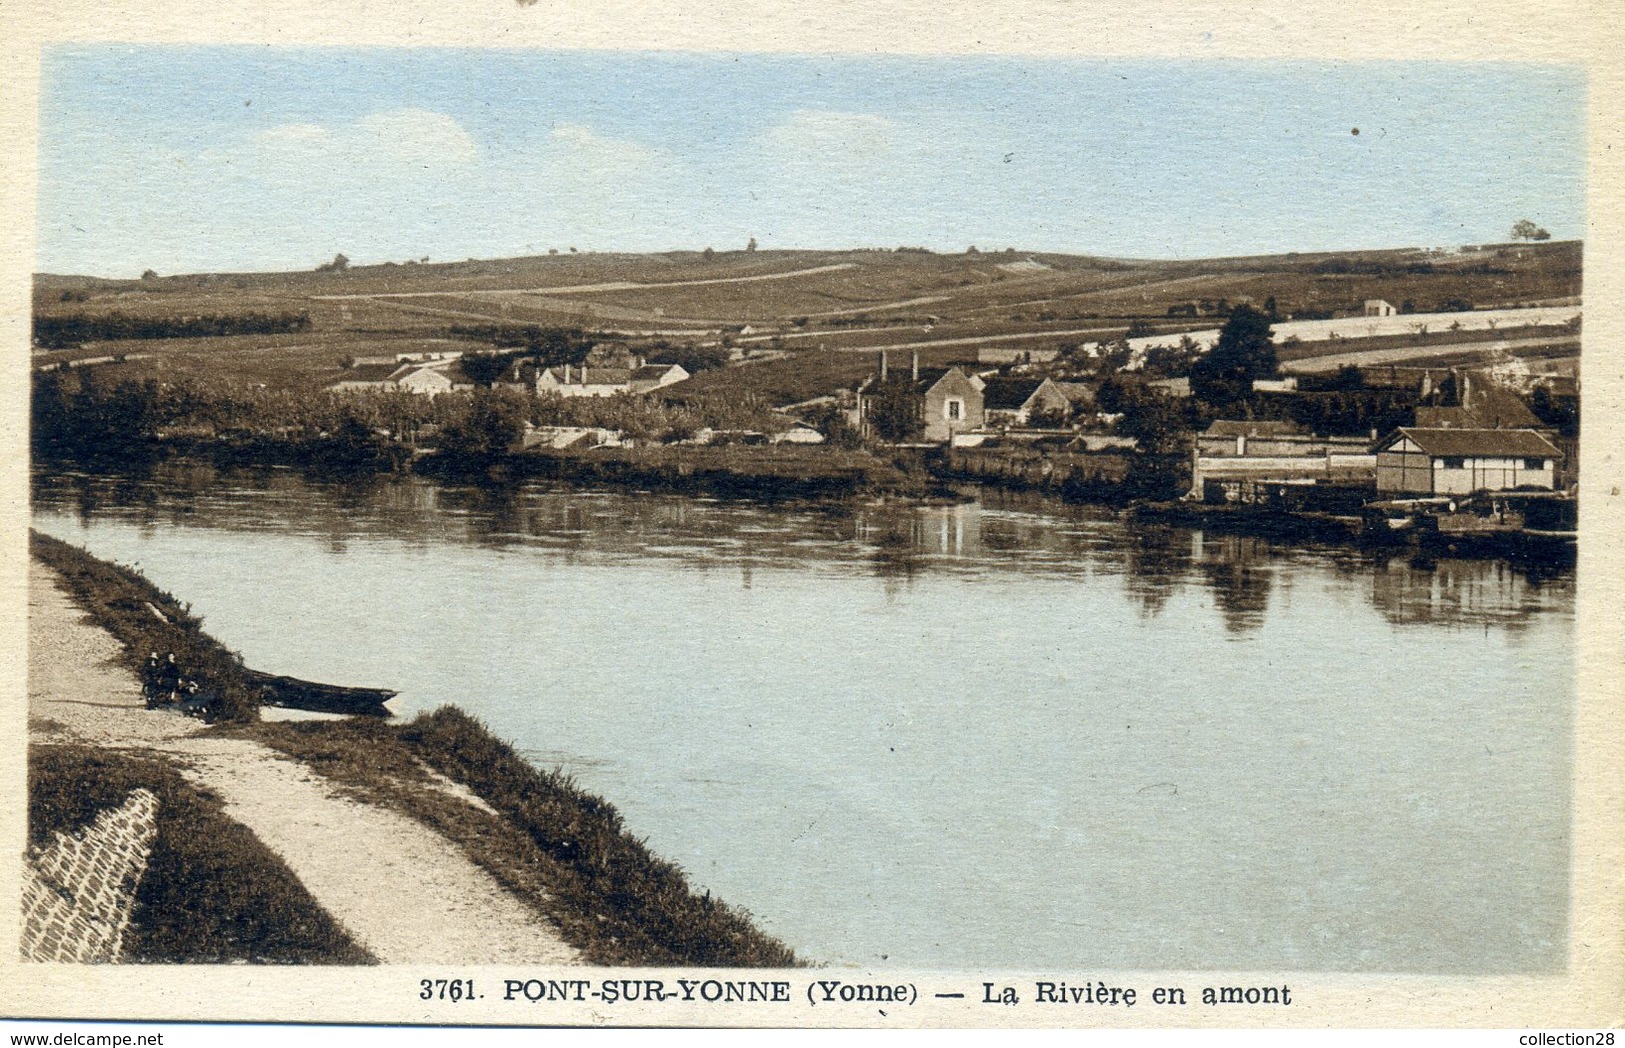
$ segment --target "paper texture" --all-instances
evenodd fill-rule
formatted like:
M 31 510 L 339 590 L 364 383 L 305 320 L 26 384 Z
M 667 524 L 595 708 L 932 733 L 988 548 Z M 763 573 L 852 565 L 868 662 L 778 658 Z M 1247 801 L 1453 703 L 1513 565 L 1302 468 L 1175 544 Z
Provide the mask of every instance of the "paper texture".
M 0 651 L 11 758 L 6 764 L 3 836 L 17 857 L 27 841 L 28 605 L 30 295 L 42 196 L 39 149 L 41 62 L 53 47 L 126 44 L 143 57 L 213 43 L 247 45 L 273 57 L 303 49 L 350 49 L 386 66 L 401 48 L 463 48 L 505 61 L 523 52 L 611 53 L 638 70 L 636 57 L 712 53 L 747 56 L 762 70 L 774 56 L 923 56 L 942 61 L 1011 57 L 1212 64 L 1215 69 L 1279 72 L 1297 63 L 1411 63 L 1394 82 L 1425 81 L 1445 64 L 1548 65 L 1583 76 L 1589 140 L 1585 193 L 1583 354 L 1584 424 L 1579 555 L 1574 572 L 1575 669 L 1568 909 L 1562 962 L 1537 974 L 1381 973 L 1282 968 L 1238 972 L 1215 966 L 949 964 L 921 970 L 874 961 L 803 969 L 599 968 L 513 962 L 469 967 L 421 964 L 329 968 L 239 964 L 177 974 L 164 966 L 18 962 L 19 906 L 0 906 L 8 1018 L 200 1019 L 212 1021 L 664 1026 L 1605 1027 L 1620 1025 L 1625 954 L 1618 871 L 1625 860 L 1620 712 L 1622 544 L 1616 540 L 1622 479 L 1614 448 L 1625 382 L 1617 365 L 1625 334 L 1620 113 L 1625 107 L 1615 55 L 1621 33 L 1606 10 L 1579 3 L 1498 5 L 1409 4 L 1359 8 L 1325 2 L 1218 4 L 891 3 L 694 5 L 646 3 L 295 3 L 275 6 L 148 0 L 140 3 L 31 5 L 5 14 L 6 90 L 0 108 L 0 141 L 6 148 L 3 321 L 11 379 L 5 386 L 6 594 L 13 614 Z M 1203 1006 L 1209 987 L 1287 991 L 1278 1008 Z M 0 898 L 22 898 L 21 865 L 0 862 Z M 437 981 L 471 980 L 480 999 L 454 1001 Z M 420 159 L 430 165 L 461 148 L 453 136 Z M 1183 990 L 1188 1006 L 1153 1003 L 1158 990 Z M 1485 155 L 1517 154 L 1524 142 L 1487 142 Z M 969 770 L 942 788 L 976 791 L 977 774 Z M 1305 693 L 1320 687 L 1312 667 L 1297 667 Z M 887 913 L 860 914 L 853 922 L 884 926 Z M 1513 853 L 1484 860 L 1516 865 L 1523 857 Z M 630 723 L 626 732 L 678 730 Z M 398 137 L 386 126 L 374 143 Z

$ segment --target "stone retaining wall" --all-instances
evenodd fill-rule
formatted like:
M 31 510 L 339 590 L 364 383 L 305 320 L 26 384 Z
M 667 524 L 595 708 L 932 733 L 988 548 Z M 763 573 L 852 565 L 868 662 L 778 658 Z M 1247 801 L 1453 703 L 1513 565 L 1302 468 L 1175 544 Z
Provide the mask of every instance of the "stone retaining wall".
M 28 851 L 23 878 L 22 956 L 30 962 L 109 963 L 120 959 L 123 936 L 129 922 L 140 878 L 146 870 L 156 829 L 157 798 L 149 790 L 136 789 L 121 807 L 100 812 L 90 826 L 75 834 L 57 833 L 51 844 Z

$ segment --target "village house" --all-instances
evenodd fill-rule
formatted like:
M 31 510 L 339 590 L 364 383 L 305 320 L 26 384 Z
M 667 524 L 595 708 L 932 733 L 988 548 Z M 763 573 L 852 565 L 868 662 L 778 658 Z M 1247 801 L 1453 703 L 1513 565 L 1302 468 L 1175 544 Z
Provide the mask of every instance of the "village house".
M 384 363 L 358 363 L 346 369 L 344 377 L 328 386 L 330 390 L 343 392 L 350 391 L 388 389 L 394 388 L 394 379 L 399 374 L 403 374 L 407 371 L 406 367 L 392 360 Z
M 593 427 L 535 426 L 527 422 L 520 443 L 522 449 L 541 448 L 553 450 L 586 450 L 597 447 L 618 447 L 624 444 L 622 433 L 618 430 Z
M 1378 444 L 1376 451 L 1376 481 L 1379 494 L 1450 495 L 1523 488 L 1554 489 L 1561 452 L 1548 438 L 1533 429 L 1484 429 L 1401 427 Z
M 1256 378 L 1251 380 L 1251 391 L 1256 392 L 1283 393 L 1297 392 L 1299 386 L 1299 380 L 1295 375 L 1273 378 Z
M 1334 484 L 1364 487 L 1369 492 L 1378 463 L 1371 451 L 1372 436 L 1314 436 L 1291 422 L 1271 420 L 1217 420 L 1196 437 L 1191 495 L 1207 501 L 1254 501 L 1260 489 L 1287 485 Z
M 458 390 L 472 390 L 476 384 L 462 371 L 456 361 L 443 364 L 410 367 L 407 372 L 394 381 L 396 386 L 403 390 L 431 395 Z
M 589 396 L 594 397 L 612 396 L 620 393 L 643 394 L 689 379 L 690 373 L 678 364 L 647 364 L 634 360 L 631 367 L 592 367 L 566 364 L 554 367 L 542 367 L 533 361 L 521 361 L 516 363 L 508 378 L 497 384 L 533 391 L 540 394 L 549 393 L 565 397 Z
M 347 370 L 344 377 L 327 387 L 338 392 L 362 390 L 397 390 L 433 396 L 443 392 L 471 389 L 476 385 L 461 369 L 456 358 L 426 364 L 411 362 L 355 365 Z
M 920 369 L 917 351 L 913 354 L 909 370 L 890 370 L 886 352 L 881 351 L 878 371 L 858 387 L 858 416 L 860 426 L 867 432 L 873 429 L 873 413 L 878 402 L 895 397 L 905 402 L 922 426 L 921 438 L 928 442 L 949 443 L 955 435 L 984 428 L 985 422 L 983 382 L 978 376 L 965 374 L 959 367 Z
M 1177 377 L 1151 380 L 1146 385 L 1151 388 L 1171 397 L 1186 398 L 1192 395 L 1189 376 Z
M 630 378 L 630 393 L 642 394 L 687 380 L 691 376 L 689 372 L 678 364 L 643 364 L 633 369 Z
M 1393 305 L 1384 300 L 1378 299 L 1364 300 L 1363 309 L 1363 315 L 1367 317 L 1385 317 L 1397 315 L 1397 311 Z
M 826 439 L 825 435 L 816 428 L 800 420 L 794 420 L 787 429 L 773 433 L 770 437 L 770 443 L 777 444 L 799 444 L 804 445 L 825 443 Z
M 1414 422 L 1418 428 L 1512 429 L 1540 429 L 1543 425 L 1518 394 L 1479 377 L 1476 381 L 1470 372 L 1452 373 L 1447 381 L 1454 387 L 1456 404 L 1451 406 L 1420 406 L 1416 408 Z
M 1071 401 L 1058 385 L 1049 378 L 1032 378 L 1011 377 L 985 379 L 983 394 L 984 413 L 987 425 L 1028 426 L 1036 417 L 1064 420 L 1071 410 Z
M 591 368 L 566 364 L 559 367 L 541 368 L 535 373 L 534 388 L 537 393 L 550 393 L 565 397 L 587 396 L 592 397 L 610 396 L 630 391 L 631 370 L 623 368 Z

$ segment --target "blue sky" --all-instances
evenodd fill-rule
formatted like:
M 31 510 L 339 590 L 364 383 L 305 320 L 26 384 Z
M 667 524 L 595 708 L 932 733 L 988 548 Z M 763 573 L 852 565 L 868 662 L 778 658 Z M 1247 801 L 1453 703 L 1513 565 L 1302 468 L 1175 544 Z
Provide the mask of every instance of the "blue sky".
M 765 249 L 917 245 L 958 252 L 968 245 L 1158 258 L 1368 247 L 1451 245 L 1505 239 L 1513 221 L 1528 216 L 1562 239 L 1581 236 L 1584 216 L 1584 72 L 1542 65 L 658 54 L 618 52 L 301 49 L 97 45 L 53 49 L 44 58 L 37 270 L 119 276 L 216 270 L 307 269 L 341 251 L 357 262 L 509 256 L 567 249 L 647 251 L 740 247 L 753 235 Z

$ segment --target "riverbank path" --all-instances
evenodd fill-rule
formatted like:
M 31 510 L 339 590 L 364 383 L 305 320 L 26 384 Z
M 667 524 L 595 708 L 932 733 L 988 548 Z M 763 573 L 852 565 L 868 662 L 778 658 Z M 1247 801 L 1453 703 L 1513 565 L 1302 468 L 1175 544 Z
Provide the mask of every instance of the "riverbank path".
M 29 712 L 31 741 L 96 745 L 171 762 L 194 784 L 221 797 L 227 815 L 243 824 L 287 864 L 315 899 L 364 947 L 383 963 L 499 964 L 573 964 L 581 960 L 552 923 L 529 909 L 445 838 L 404 814 L 342 796 L 333 784 L 290 758 L 249 739 L 222 737 L 194 720 L 145 709 L 137 676 L 114 662 L 121 644 L 76 608 L 50 569 L 32 560 L 29 578 Z

